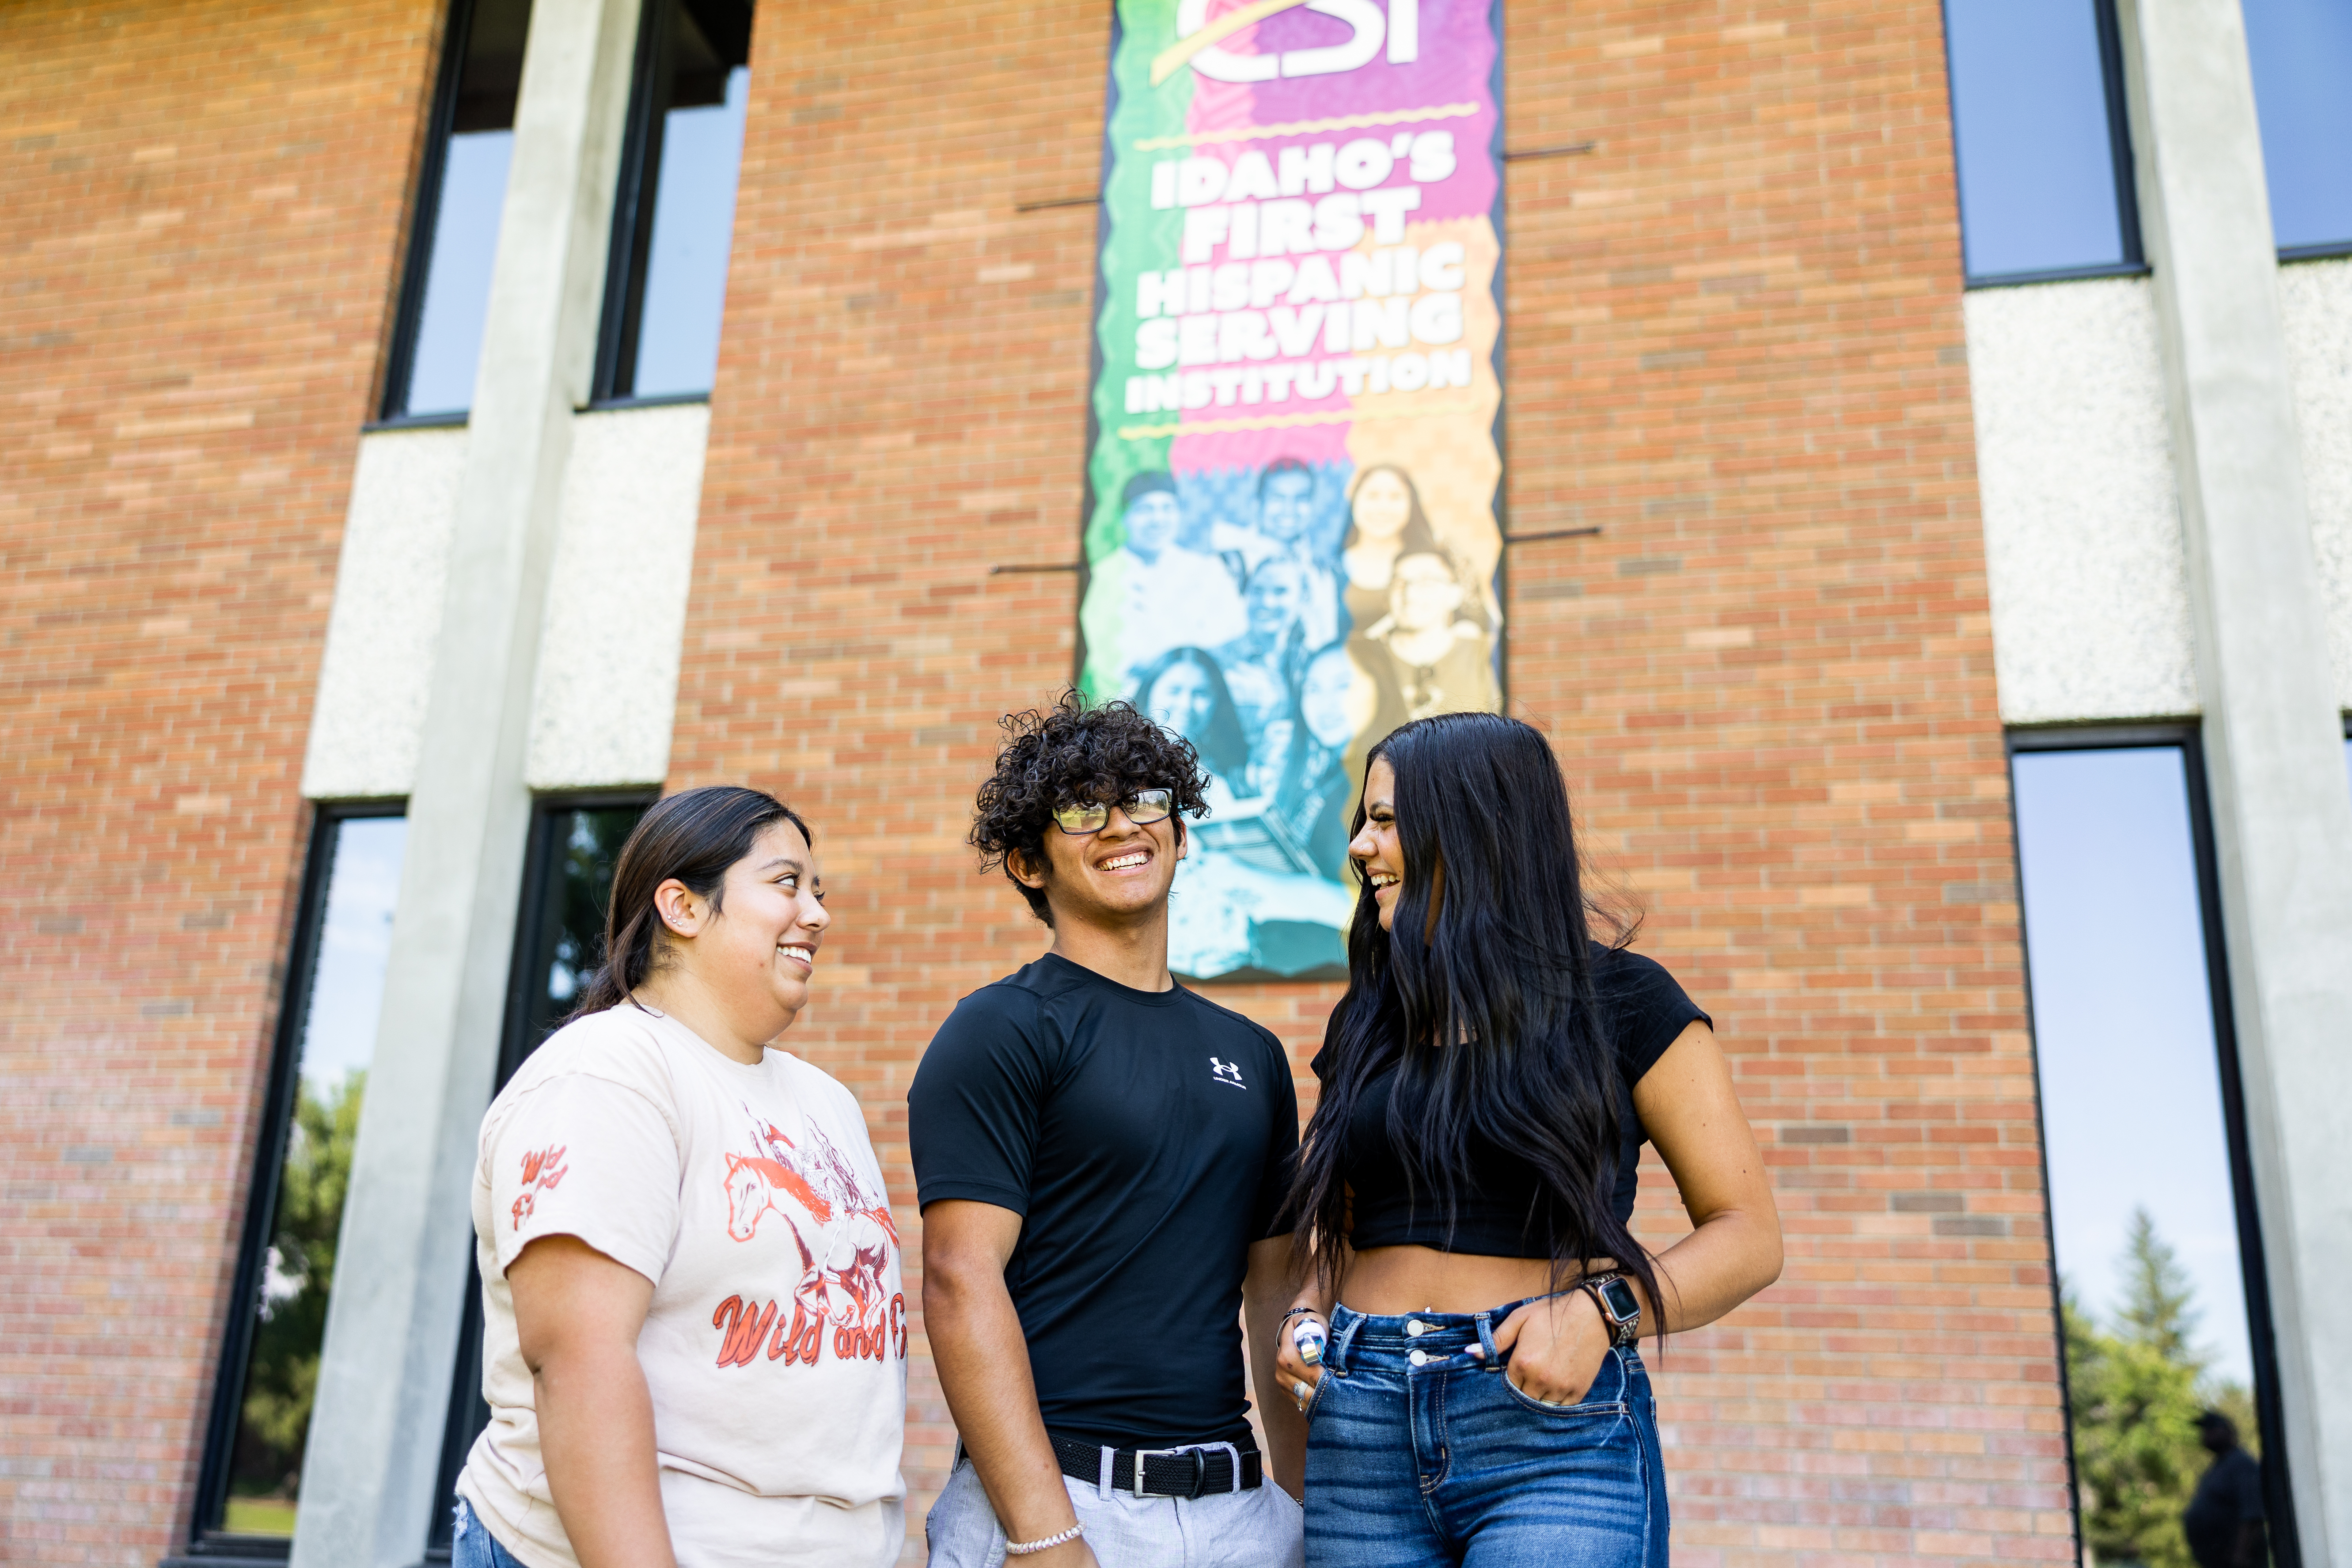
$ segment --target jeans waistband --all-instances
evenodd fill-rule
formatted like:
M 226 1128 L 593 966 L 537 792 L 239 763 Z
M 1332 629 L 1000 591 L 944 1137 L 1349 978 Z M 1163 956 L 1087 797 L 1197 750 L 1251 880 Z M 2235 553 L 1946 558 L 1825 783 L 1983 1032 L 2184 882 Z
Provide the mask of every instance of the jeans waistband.
M 1364 1314 L 1340 1304 L 1333 1310 L 1330 1345 L 1325 1362 L 1346 1375 L 1350 1357 L 1358 1353 L 1404 1356 L 1416 1350 L 1433 1359 L 1461 1354 L 1474 1345 L 1483 1348 L 1485 1367 L 1499 1371 L 1507 1359 L 1496 1348 L 1492 1332 L 1517 1309 L 1549 1298 L 1534 1295 L 1471 1314 L 1425 1312 L 1393 1315 Z

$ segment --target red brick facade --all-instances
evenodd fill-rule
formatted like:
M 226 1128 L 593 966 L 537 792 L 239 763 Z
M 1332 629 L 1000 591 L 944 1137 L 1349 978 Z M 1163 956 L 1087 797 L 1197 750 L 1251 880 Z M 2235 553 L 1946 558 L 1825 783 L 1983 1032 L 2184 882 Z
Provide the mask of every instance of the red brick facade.
M 299 771 L 360 426 L 369 416 L 439 16 L 431 0 L 263 5 L 173 1 L 96 7 L 20 3 L 0 14 L 0 500 L 1 883 L 9 889 L 0 1067 L 0 1561 L 149 1565 L 184 1538 L 307 830 Z
M 1713 1013 L 1775 1170 L 1790 1248 L 1782 1283 L 1720 1327 L 1674 1342 L 1659 1374 L 1682 1563 L 2056 1561 L 2071 1552 L 2006 781 L 1975 497 L 1939 12 L 1933 4 L 1527 4 L 1507 10 L 1506 144 L 1598 150 L 1510 165 L 1507 188 L 1507 500 L 1517 531 L 1601 525 L 1600 537 L 1522 545 L 1509 559 L 1510 704 L 1557 738 L 1595 858 L 1645 911 L 1642 939 Z M 300 850 L 299 763 L 356 436 L 378 368 L 437 7 L 366 6 L 11 7 L 5 15 L 6 432 L 7 867 L 22 902 L 8 932 L 6 1285 L 0 1288 L 0 1556 L 24 1562 L 152 1562 L 184 1526 Z M 820 1000 L 793 1041 L 865 1099 L 913 1247 L 902 1095 L 929 1033 L 959 995 L 1033 955 L 1042 936 L 1009 888 L 978 878 L 961 837 L 999 711 L 1046 699 L 1072 670 L 1076 580 L 989 568 L 1076 558 L 1095 245 L 1094 209 L 1018 205 L 1092 194 L 1099 153 L 1108 18 L 1091 12 L 921 1 L 762 9 L 670 784 L 742 779 L 780 789 L 814 817 L 838 919 Z M 919 1513 L 943 1477 L 953 1433 L 919 1340 L 907 1464 Z M 1259 985 L 1215 991 L 1309 1055 L 1335 987 Z M 1659 1237 L 1679 1217 L 1662 1171 L 1643 1201 Z M 89 1090 L 110 1059 L 132 1065 L 137 1089 Z
M 1714 1012 L 1779 1179 L 1790 1249 L 1782 1284 L 1724 1325 L 1675 1344 L 1661 1377 L 1681 1563 L 2055 1560 L 2071 1552 L 2003 754 L 1977 517 L 1939 16 L 1934 5 L 1519 5 L 1507 15 L 1507 146 L 1600 142 L 1593 154 L 1513 164 L 1507 184 L 1507 497 L 1517 530 L 1602 525 L 1600 538 L 1524 545 L 1509 561 L 1511 707 L 1558 738 L 1593 850 L 1646 911 L 1643 940 Z M 1021 8 L 832 6 L 761 37 L 680 698 L 674 784 L 751 776 L 801 803 L 824 833 L 841 959 L 799 1043 L 865 1097 L 902 1205 L 910 1197 L 902 1094 L 930 1028 L 960 994 L 1030 956 L 1041 934 L 1009 889 L 977 879 L 960 837 L 999 710 L 1044 700 L 1071 671 L 1075 584 L 1065 575 L 989 575 L 990 565 L 1075 557 L 1096 226 L 1090 208 L 1015 209 L 1094 188 L 1108 29 Z M 1334 989 L 1282 985 L 1217 990 L 1309 1055 Z M 919 1359 L 907 1463 L 920 1500 L 940 1482 L 954 1433 Z M 1662 1170 L 1646 1202 L 1663 1236 L 1680 1216 Z

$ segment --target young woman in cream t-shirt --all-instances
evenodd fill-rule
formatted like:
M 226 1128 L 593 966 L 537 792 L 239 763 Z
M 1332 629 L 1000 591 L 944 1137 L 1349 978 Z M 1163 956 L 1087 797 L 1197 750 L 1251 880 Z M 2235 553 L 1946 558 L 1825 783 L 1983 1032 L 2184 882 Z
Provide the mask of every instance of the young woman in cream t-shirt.
M 802 1009 L 828 920 L 807 826 L 771 795 L 715 786 L 671 795 L 650 809 L 619 854 L 607 926 L 607 962 L 572 1020 L 528 1060 L 485 1116 L 472 1200 L 486 1313 L 484 1393 L 493 1415 L 459 1478 L 454 1568 L 880 1568 L 898 1560 L 903 1537 L 901 1455 L 908 1332 L 897 1230 L 858 1105 L 842 1085 L 772 1044 Z

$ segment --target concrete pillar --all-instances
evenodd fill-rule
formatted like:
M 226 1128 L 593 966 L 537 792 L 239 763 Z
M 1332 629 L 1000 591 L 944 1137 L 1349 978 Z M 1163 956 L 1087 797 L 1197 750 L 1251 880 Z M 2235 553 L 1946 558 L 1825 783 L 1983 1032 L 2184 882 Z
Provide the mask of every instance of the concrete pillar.
M 468 1198 L 478 1123 L 489 1093 L 504 1011 L 530 803 L 524 774 L 534 673 L 573 411 L 588 396 L 639 0 L 537 0 L 532 12 L 515 121 L 515 136 L 409 825 L 379 1034 L 353 1158 L 293 1547 L 293 1568 L 409 1568 L 426 1540 L 459 1329 L 471 1234 Z
M 2284 337 L 2275 252 L 2240 0 L 2126 0 L 2121 4 L 2145 234 L 2159 308 L 2183 518 L 2231 991 L 2278 1352 L 2291 1478 L 2305 1563 L 2352 1561 L 2352 815 Z

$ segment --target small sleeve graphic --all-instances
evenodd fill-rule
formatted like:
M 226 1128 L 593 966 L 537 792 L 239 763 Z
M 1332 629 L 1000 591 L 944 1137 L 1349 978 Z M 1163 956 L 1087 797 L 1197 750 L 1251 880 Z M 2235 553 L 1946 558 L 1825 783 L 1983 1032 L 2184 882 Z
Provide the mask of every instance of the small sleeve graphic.
M 554 1189 L 568 1172 L 565 1145 L 527 1152 L 521 1155 L 521 1190 L 510 1207 L 514 1228 L 519 1232 L 523 1222 L 534 1213 L 539 1191 Z

